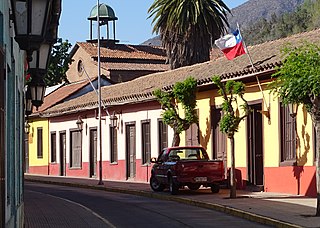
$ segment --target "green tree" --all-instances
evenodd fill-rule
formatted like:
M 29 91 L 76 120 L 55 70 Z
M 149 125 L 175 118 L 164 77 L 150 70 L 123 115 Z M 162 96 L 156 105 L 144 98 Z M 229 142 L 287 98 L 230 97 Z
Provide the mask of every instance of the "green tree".
M 149 17 L 153 17 L 153 32 L 160 34 L 160 38 L 165 49 L 169 63 L 172 69 L 207 61 L 210 59 L 210 52 L 212 40 L 219 38 L 226 30 L 226 26 L 230 26 L 228 24 L 226 13 L 231 11 L 229 9 L 222 0 L 155 0 L 148 11 Z
M 217 85 L 219 89 L 219 93 L 223 98 L 224 101 L 222 105 L 223 115 L 220 122 L 220 131 L 226 134 L 230 141 L 231 155 L 230 183 L 230 198 L 236 198 L 236 189 L 235 166 L 235 143 L 234 134 L 238 131 L 239 125 L 242 120 L 249 115 L 250 111 L 247 101 L 243 97 L 245 89 L 245 85 L 241 82 L 237 82 L 233 81 L 222 82 L 220 76 L 214 76 L 212 79 L 213 83 Z M 239 106 L 243 109 L 243 113 L 241 117 L 238 107 L 238 96 L 243 102 L 243 104 Z M 235 109 L 233 105 L 233 104 L 235 104 Z
M 188 129 L 193 123 L 197 123 L 198 119 L 195 108 L 196 108 L 196 98 L 197 82 L 194 78 L 190 77 L 185 80 L 186 81 L 176 83 L 171 91 L 166 92 L 159 89 L 153 92 L 161 106 L 164 111 L 162 114 L 163 122 L 168 125 L 173 129 L 174 133 L 172 144 L 172 146 L 179 146 L 180 142 L 180 133 Z M 185 115 L 183 119 L 180 115 L 179 112 L 178 104 L 181 104 L 183 110 Z
M 69 68 L 69 64 L 73 61 L 72 60 L 69 56 L 68 52 L 70 48 L 72 45 L 68 41 L 68 40 L 64 41 L 60 38 L 55 45 L 53 45 L 50 58 L 49 61 L 48 70 L 47 74 L 44 79 L 47 86 L 51 86 L 59 84 L 63 82 L 63 81 L 68 83 L 67 76 L 66 78 L 66 73 Z
M 270 85 L 274 93 L 279 96 L 284 104 L 294 103 L 299 104 L 303 104 L 310 115 L 314 124 L 316 131 L 316 177 L 317 199 L 317 203 L 316 216 L 320 216 L 320 141 L 320 47 L 315 44 L 308 43 L 304 43 L 299 46 L 288 45 L 282 49 L 283 58 L 284 58 L 283 64 L 273 76 L 275 79 Z

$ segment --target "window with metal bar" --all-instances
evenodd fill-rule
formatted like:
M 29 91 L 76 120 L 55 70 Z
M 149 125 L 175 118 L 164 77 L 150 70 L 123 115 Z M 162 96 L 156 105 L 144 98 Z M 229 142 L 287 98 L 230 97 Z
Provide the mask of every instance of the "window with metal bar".
M 288 106 L 283 106 L 281 103 L 280 110 L 280 119 L 281 137 L 281 141 L 280 139 L 281 145 L 281 162 L 295 162 L 296 160 L 296 123 L 295 118 L 290 117 L 290 114 Z
M 158 154 L 160 154 L 160 153 L 163 149 L 168 147 L 168 125 L 164 124 L 165 123 L 161 120 L 163 119 L 158 119 Z
M 150 121 L 148 120 L 144 121 L 143 120 L 141 126 L 142 130 L 142 164 L 145 164 L 150 162 L 151 154 L 151 148 L 150 125 Z
M 43 129 L 41 128 L 37 128 L 37 158 L 43 158 Z
M 110 126 L 110 146 L 111 156 L 111 160 L 110 158 L 111 163 L 116 163 L 118 161 L 117 138 L 117 129 L 114 127 Z
M 56 132 L 51 132 L 51 145 L 50 143 L 51 147 L 51 163 L 55 163 L 56 161 Z
M 70 132 L 70 168 L 81 168 L 82 164 L 82 132 L 78 130 L 75 130 Z

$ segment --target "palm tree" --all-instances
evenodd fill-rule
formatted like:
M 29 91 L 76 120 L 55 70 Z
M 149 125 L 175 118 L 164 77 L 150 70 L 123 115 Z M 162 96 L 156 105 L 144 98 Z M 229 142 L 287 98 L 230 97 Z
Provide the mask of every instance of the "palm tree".
M 226 30 L 229 26 L 226 14 L 231 11 L 222 0 L 155 0 L 148 11 L 149 15 L 149 18 L 154 17 L 152 22 L 154 25 L 153 30 L 156 34 L 160 34 L 160 38 L 165 49 L 172 70 L 184 66 L 207 61 L 210 59 L 210 52 L 212 41 L 220 37 Z

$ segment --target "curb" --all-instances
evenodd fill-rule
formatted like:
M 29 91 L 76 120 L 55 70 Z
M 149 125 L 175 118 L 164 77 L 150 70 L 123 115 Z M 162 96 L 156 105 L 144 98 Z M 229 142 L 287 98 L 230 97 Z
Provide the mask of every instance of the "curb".
M 301 228 L 301 226 L 278 220 L 267 217 L 249 212 L 230 207 L 217 204 L 204 202 L 170 195 L 165 195 L 152 192 L 148 192 L 136 190 L 131 190 L 127 189 L 107 187 L 103 185 L 99 186 L 100 185 L 92 185 L 77 183 L 69 183 L 57 181 L 33 179 L 29 177 L 25 177 L 25 181 L 42 183 L 49 184 L 57 185 L 74 187 L 90 189 L 101 190 L 109 192 L 114 192 L 118 193 L 129 194 L 146 197 L 164 200 L 172 201 L 185 204 L 199 207 L 213 210 L 221 212 L 245 219 L 251 221 L 256 222 L 262 224 L 273 226 L 281 228 Z

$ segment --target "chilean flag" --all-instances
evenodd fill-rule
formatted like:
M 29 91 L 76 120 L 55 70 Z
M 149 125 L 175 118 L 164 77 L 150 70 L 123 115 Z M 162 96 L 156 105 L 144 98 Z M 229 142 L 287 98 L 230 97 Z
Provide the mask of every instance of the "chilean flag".
M 243 55 L 241 54 L 246 54 L 243 43 L 241 35 L 239 29 L 238 29 L 233 32 L 234 33 L 228 34 L 217 40 L 215 40 L 215 45 L 224 53 L 228 60 L 231 60 L 238 56 Z

